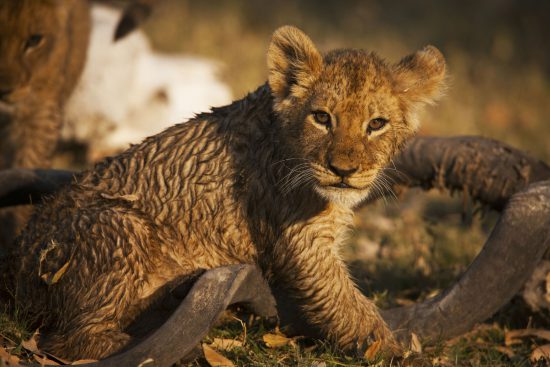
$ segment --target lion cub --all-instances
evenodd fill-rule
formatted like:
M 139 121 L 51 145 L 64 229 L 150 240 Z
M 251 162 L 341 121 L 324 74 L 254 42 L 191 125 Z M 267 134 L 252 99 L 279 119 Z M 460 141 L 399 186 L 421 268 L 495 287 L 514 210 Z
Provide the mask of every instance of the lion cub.
M 360 50 L 338 50 L 322 55 L 304 33 L 289 25 L 275 31 L 268 52 L 269 82 L 236 103 L 200 115 L 185 124 L 176 125 L 79 175 L 74 183 L 40 207 L 21 238 L 17 297 L 43 314 L 45 326 L 42 347 L 65 358 L 102 358 L 122 348 L 130 340 L 124 330 L 167 283 L 205 269 L 236 263 L 258 264 L 271 284 L 292 297 L 300 306 L 304 318 L 341 347 L 349 351 L 379 340 L 386 350 L 397 351 L 397 344 L 373 302 L 356 289 L 339 254 L 339 247 L 352 222 L 353 208 L 368 196 L 380 170 L 418 128 L 417 111 L 438 96 L 445 80 L 445 61 L 437 49 L 430 46 L 391 65 L 374 54 Z

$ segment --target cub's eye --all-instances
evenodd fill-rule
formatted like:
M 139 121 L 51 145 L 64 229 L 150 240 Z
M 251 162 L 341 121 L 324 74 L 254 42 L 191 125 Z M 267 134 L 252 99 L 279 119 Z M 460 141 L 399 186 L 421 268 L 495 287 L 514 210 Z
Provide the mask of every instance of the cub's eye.
M 313 112 L 312 113 L 314 118 L 317 123 L 327 127 L 330 127 L 331 123 L 331 115 L 323 111 L 315 111 Z
M 30 36 L 26 39 L 25 46 L 24 46 L 26 50 L 37 47 L 38 46 L 42 43 L 44 37 L 40 34 L 34 34 Z
M 384 118 L 375 118 L 370 121 L 367 128 L 368 132 L 376 131 L 382 129 L 388 122 L 388 120 Z

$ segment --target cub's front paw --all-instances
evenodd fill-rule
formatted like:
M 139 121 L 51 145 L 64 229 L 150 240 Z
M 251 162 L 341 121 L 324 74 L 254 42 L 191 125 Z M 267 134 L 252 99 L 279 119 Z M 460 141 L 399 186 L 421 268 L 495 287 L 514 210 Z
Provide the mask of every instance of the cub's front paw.
M 381 335 L 373 332 L 361 339 L 357 338 L 355 349 L 357 356 L 372 361 L 378 358 L 388 359 L 398 357 L 396 358 L 402 357 L 404 353 L 404 349 L 388 330 Z

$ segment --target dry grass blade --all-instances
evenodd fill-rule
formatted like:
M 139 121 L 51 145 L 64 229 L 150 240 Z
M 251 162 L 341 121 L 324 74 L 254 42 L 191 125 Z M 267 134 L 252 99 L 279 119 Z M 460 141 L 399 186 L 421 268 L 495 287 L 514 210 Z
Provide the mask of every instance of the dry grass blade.
M 71 363 L 71 365 L 81 365 L 93 363 L 97 362 L 97 360 L 91 359 L 84 359 L 82 360 L 78 360 Z
M 372 343 L 367 349 L 364 354 L 364 357 L 369 361 L 371 361 L 375 359 L 381 347 L 381 341 L 377 340 Z
M 202 344 L 202 347 L 205 358 L 208 363 L 211 367 L 234 367 L 234 365 L 231 361 L 220 354 L 206 344 Z
M 138 196 L 133 194 L 123 195 L 111 195 L 104 193 L 102 193 L 101 196 L 102 197 L 106 199 L 113 200 L 124 200 L 130 202 L 134 202 L 138 200 L 139 198 Z
M 65 273 L 69 267 L 70 261 L 68 261 L 56 272 L 52 275 L 52 274 L 48 272 L 48 273 L 41 275 L 42 280 L 48 285 L 52 285 L 58 282 Z
M 420 341 L 418 336 L 414 333 L 411 333 L 411 339 L 410 346 L 410 350 L 415 353 L 420 354 L 422 353 L 422 345 Z
M 520 329 L 516 330 L 510 330 L 505 333 L 505 345 L 508 346 L 521 343 L 519 338 L 528 337 L 534 337 L 550 341 L 550 330 L 536 329 Z

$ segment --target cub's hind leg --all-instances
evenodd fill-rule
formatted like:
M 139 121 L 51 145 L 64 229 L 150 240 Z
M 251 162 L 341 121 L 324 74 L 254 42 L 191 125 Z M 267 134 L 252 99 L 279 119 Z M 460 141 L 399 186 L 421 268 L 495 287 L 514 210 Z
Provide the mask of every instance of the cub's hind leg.
M 164 262 L 162 254 L 162 239 L 153 223 L 144 215 L 125 203 L 104 201 L 97 203 L 89 203 L 66 214 L 62 212 L 41 214 L 55 216 L 56 222 L 62 225 L 46 231 L 38 239 L 27 233 L 22 239 L 23 255 L 18 282 L 21 290 L 19 298 L 41 298 L 37 305 L 45 320 L 44 336 L 41 346 L 47 351 L 65 358 L 74 359 L 90 358 L 97 359 L 103 358 L 123 348 L 130 340 L 123 330 L 151 300 L 151 297 L 143 297 L 151 277 L 156 277 L 157 270 Z

